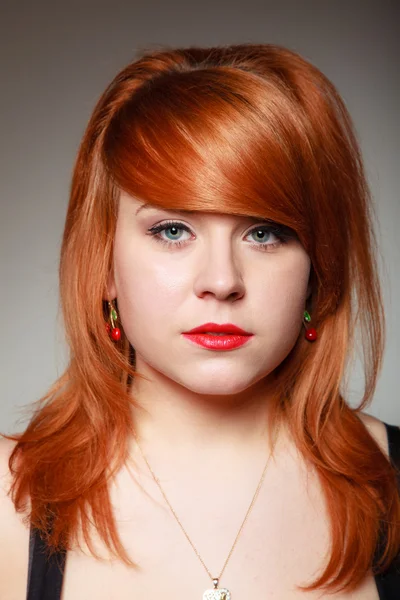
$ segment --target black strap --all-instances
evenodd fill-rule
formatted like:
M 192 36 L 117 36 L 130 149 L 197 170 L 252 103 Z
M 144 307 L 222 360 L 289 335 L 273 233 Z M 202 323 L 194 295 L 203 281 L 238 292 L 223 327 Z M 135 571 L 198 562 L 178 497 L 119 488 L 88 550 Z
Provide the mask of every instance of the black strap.
M 398 600 L 400 597 L 400 552 L 397 557 L 392 563 L 389 568 L 385 573 L 377 575 L 375 577 L 380 600 Z M 398 477 L 398 482 L 399 494 L 400 492 L 400 428 L 396 426 L 385 423 L 388 438 L 389 456 L 393 466 L 397 469 Z
M 399 479 L 399 489 L 400 487 L 400 427 L 384 423 L 386 427 L 387 431 L 389 448 L 389 455 L 392 462 L 398 471 Z
M 27 596 L 27 600 L 60 600 L 61 596 L 62 581 L 65 564 L 66 556 L 65 552 L 57 552 L 49 555 L 47 547 L 37 530 L 32 527 L 30 532 L 29 551 L 28 583 Z

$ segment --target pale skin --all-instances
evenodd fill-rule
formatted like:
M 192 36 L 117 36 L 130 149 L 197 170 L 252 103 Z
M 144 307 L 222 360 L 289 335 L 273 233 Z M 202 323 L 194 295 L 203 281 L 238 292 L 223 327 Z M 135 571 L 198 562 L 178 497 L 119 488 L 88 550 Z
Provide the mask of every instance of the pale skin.
M 121 193 L 112 272 L 108 284 L 107 299 L 118 298 L 119 316 L 126 334 L 136 351 L 137 370 L 148 378 L 136 381 L 131 392 L 144 410 L 136 410 L 133 416 L 140 443 L 166 494 L 196 548 L 214 576 L 218 576 L 255 491 L 271 446 L 265 429 L 268 419 L 268 377 L 288 354 L 303 331 L 302 316 L 309 292 L 310 259 L 296 237 L 281 245 L 271 230 L 260 237 L 253 232 L 263 224 L 260 220 L 228 215 L 205 213 L 189 214 L 142 207 L 143 202 Z M 232 600 L 320 598 L 378 600 L 378 594 L 372 574 L 367 576 L 360 588 L 351 594 L 324 595 L 321 591 L 304 593 L 296 589 L 296 584 L 305 584 L 316 574 L 328 545 L 327 515 L 318 481 L 305 467 L 288 436 L 281 432 L 274 462 L 270 461 L 261 491 L 219 584 L 231 590 Z M 118 474 L 110 489 L 122 540 L 140 570 L 132 570 L 120 563 L 98 560 L 75 548 L 68 553 L 62 600 L 157 598 L 201 598 L 204 591 L 214 586 L 171 513 L 132 440 L 130 462 Z M 25 599 L 28 556 L 28 530 L 6 494 L 9 478 L 7 460 L 12 444 L 0 442 L 3 491 L 0 497 L 0 597 L 15 600 Z M 220 353 L 193 345 L 181 333 L 206 322 L 233 323 L 255 335 L 247 345 Z M 387 455 L 386 427 L 378 419 L 363 413 L 361 418 Z M 148 229 L 171 220 L 189 229 L 164 229 L 158 236 L 180 246 L 167 246 L 150 235 Z M 104 558 L 108 554 L 95 535 L 96 546 Z M 265 251 L 257 244 L 278 244 Z

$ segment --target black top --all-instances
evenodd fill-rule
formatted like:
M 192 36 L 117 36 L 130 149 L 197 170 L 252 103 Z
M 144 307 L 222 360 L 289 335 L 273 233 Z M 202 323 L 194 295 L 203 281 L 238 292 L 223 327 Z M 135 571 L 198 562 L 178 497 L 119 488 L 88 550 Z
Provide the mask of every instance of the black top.
M 45 558 L 46 546 L 36 530 L 32 528 L 30 534 L 28 579 L 27 600 L 60 600 L 66 555 L 64 552 L 54 553 L 49 559 Z M 400 596 L 400 561 L 396 560 L 385 573 L 375 576 L 376 584 L 380 600 L 398 600 Z M 389 450 L 389 455 L 392 462 L 399 470 L 399 490 L 400 488 L 400 427 L 384 423 L 387 430 Z

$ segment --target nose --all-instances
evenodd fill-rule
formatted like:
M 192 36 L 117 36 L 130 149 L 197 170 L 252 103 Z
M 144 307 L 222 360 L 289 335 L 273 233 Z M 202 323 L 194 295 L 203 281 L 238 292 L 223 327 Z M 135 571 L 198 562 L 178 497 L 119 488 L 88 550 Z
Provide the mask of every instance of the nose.
M 221 301 L 225 300 L 234 301 L 243 297 L 245 290 L 244 283 L 238 259 L 235 255 L 231 243 L 225 239 L 222 243 L 220 235 L 219 238 L 207 243 L 207 248 L 203 248 L 195 274 L 194 283 L 194 291 L 197 296 L 201 298 L 209 296 L 214 297 Z

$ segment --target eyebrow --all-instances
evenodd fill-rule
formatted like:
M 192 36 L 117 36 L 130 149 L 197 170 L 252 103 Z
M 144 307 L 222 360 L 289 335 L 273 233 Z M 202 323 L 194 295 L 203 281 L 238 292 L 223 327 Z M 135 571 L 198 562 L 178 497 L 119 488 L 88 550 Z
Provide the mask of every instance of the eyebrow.
M 153 207 L 153 206 L 147 203 L 145 203 L 140 206 L 139 207 L 136 211 L 135 215 L 139 215 L 137 214 L 143 209 L 148 209 Z
M 198 211 L 185 210 L 181 209 L 180 210 L 176 209 L 171 209 L 165 208 L 148 203 L 145 203 L 138 207 L 138 208 L 135 213 L 136 217 L 142 209 L 149 209 L 160 210 L 166 212 L 173 212 L 187 214 L 192 214 Z
M 200 211 L 191 210 L 175 209 L 170 209 L 157 206 L 150 203 L 144 203 L 136 209 L 135 215 L 137 216 L 141 210 L 152 209 L 156 210 L 160 210 L 164 212 L 170 212 L 180 214 L 186 214 L 188 215 L 196 213 Z M 258 221 L 263 221 L 266 223 L 271 223 L 271 225 L 275 225 L 277 223 L 273 220 L 255 215 L 254 216 L 250 215 L 231 215 L 241 218 Z

